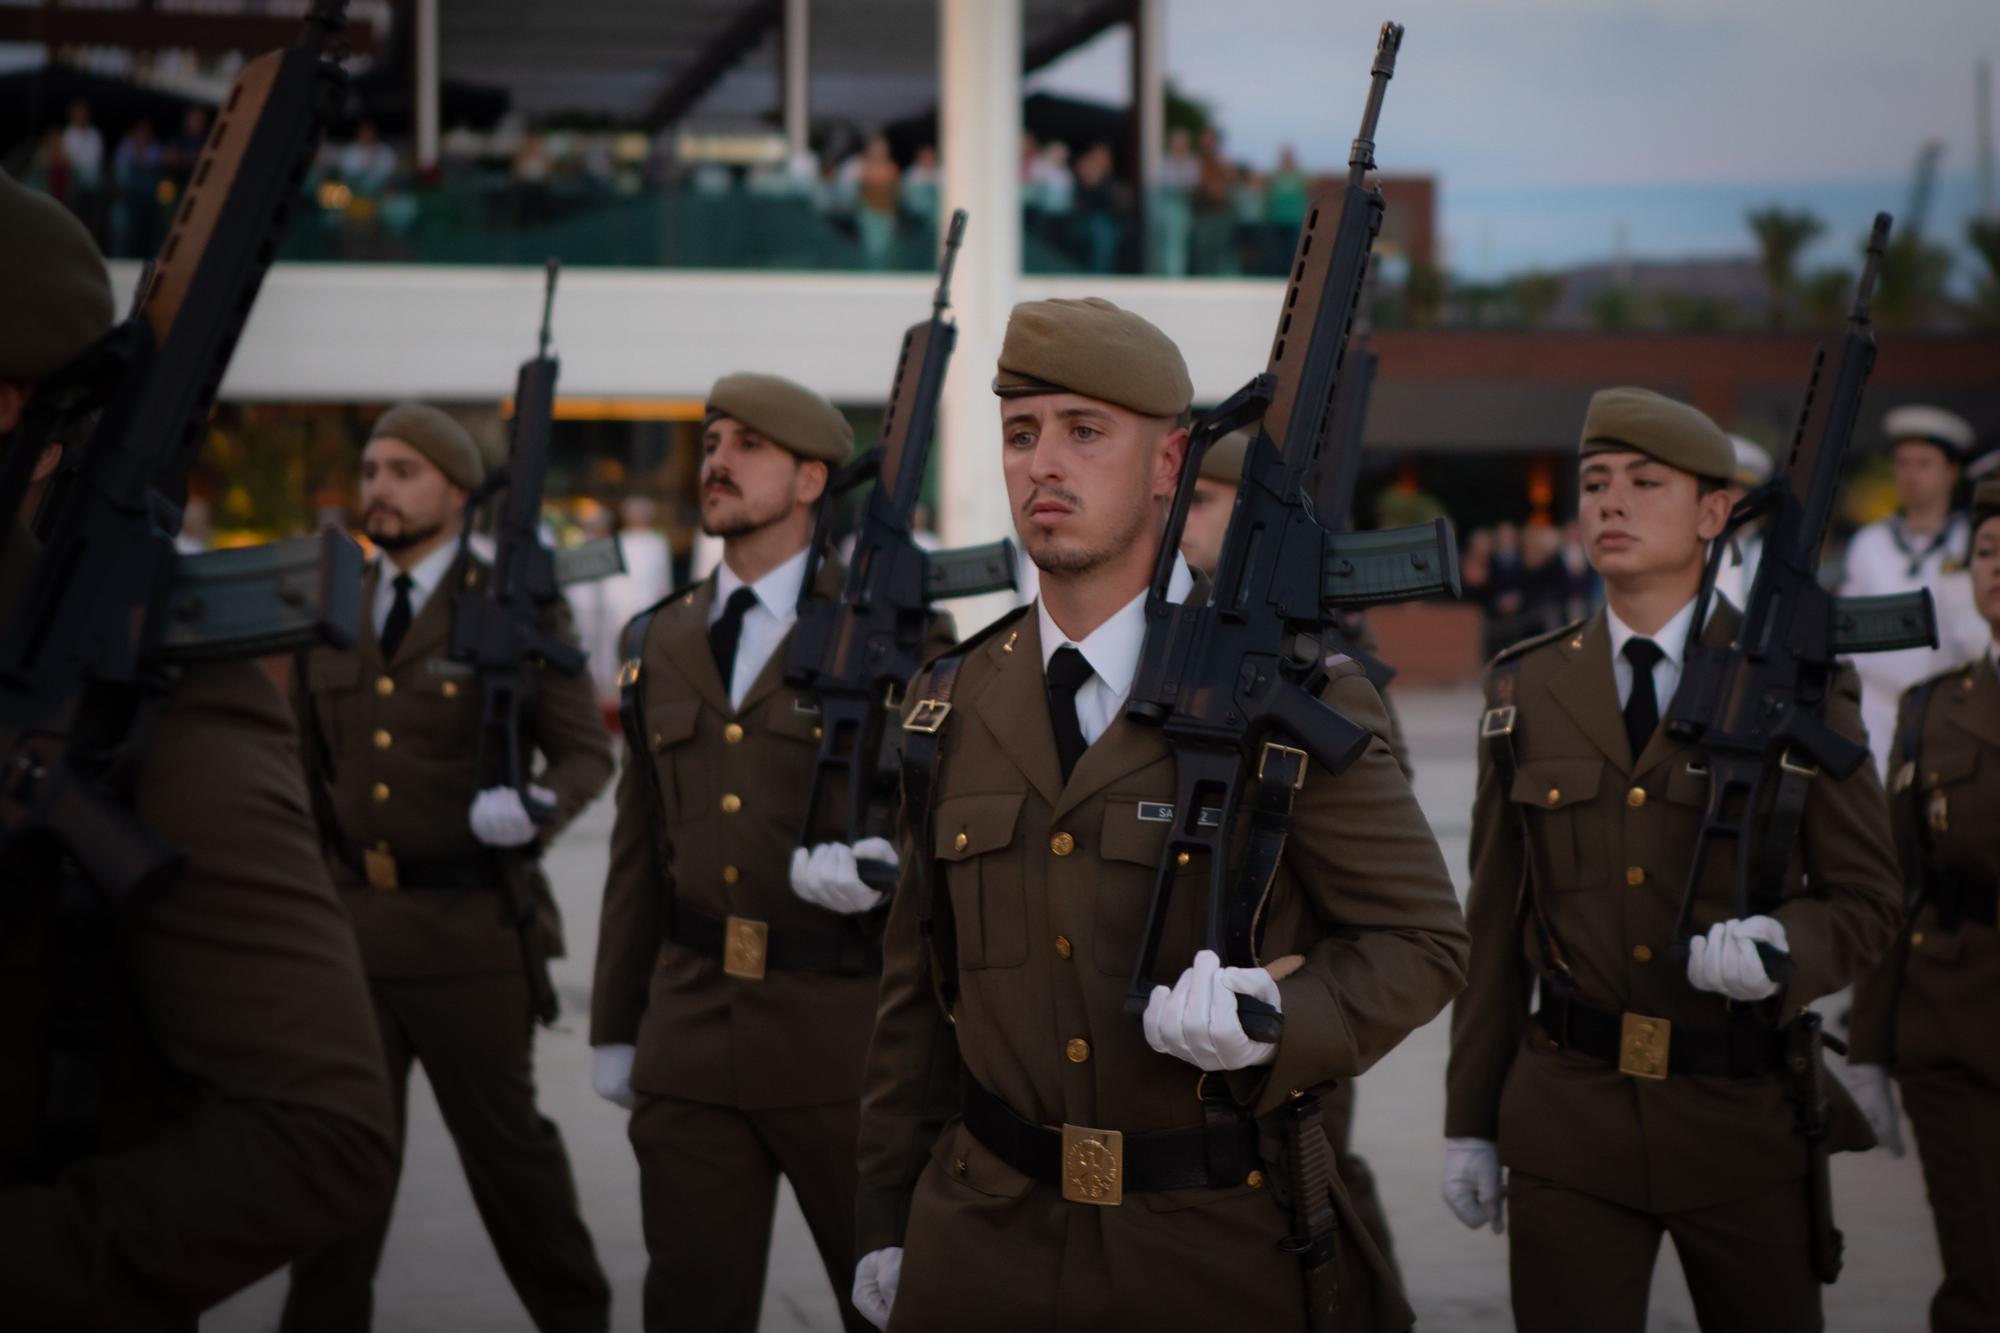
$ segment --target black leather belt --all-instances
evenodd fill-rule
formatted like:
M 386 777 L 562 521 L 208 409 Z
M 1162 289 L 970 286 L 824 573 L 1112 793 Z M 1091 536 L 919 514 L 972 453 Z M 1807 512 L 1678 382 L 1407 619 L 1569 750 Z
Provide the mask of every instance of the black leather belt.
M 434 889 L 492 888 L 500 883 L 500 873 L 489 857 L 481 856 L 423 861 L 405 860 L 382 852 L 364 852 L 344 843 L 338 849 L 340 859 L 372 888 L 381 892 Z
M 721 963 L 727 974 L 748 980 L 761 979 L 768 970 L 813 972 L 845 977 L 879 976 L 883 965 L 880 945 L 856 929 L 845 933 L 770 930 L 765 923 L 737 917 L 717 920 L 676 901 L 669 904 L 670 916 L 667 934 L 676 944 Z
M 1676 1029 L 1666 1020 L 1633 1013 L 1601 1010 L 1545 984 L 1542 1001 L 1533 1018 L 1549 1037 L 1563 1047 L 1608 1063 L 1638 1077 L 1657 1078 L 1675 1074 L 1754 1078 L 1780 1069 L 1786 1049 L 1784 1032 L 1748 1016 L 1726 1027 L 1705 1029 Z
M 1065 1197 L 1083 1203 L 1116 1203 L 1123 1192 L 1230 1186 L 1247 1183 L 1259 1165 L 1256 1122 L 1225 1098 L 1205 1097 L 1202 1103 L 1209 1123 L 1202 1129 L 1130 1135 L 1078 1126 L 1049 1127 L 1026 1121 L 976 1080 L 965 1080 L 964 1122 L 977 1140 L 1008 1165 L 1039 1183 L 1062 1186 Z

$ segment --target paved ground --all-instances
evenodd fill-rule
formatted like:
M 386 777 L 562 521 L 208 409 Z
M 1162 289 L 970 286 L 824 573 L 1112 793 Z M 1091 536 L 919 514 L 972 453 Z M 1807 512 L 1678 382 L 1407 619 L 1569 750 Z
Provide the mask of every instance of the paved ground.
M 1376 1172 L 1422 1329 L 1508 1330 L 1504 1239 L 1463 1229 L 1437 1198 L 1447 1026 L 1441 1018 L 1406 1041 L 1360 1083 L 1356 1141 Z M 623 1114 L 591 1095 L 585 1021 L 597 912 L 610 826 L 609 804 L 601 803 L 582 818 L 553 853 L 550 867 L 568 924 L 572 956 L 557 968 L 567 1016 L 538 1045 L 543 1110 L 564 1128 L 589 1223 L 616 1294 L 616 1328 L 639 1329 L 638 1295 L 644 1267 L 634 1166 L 623 1133 Z M 377 1287 L 378 1330 L 462 1333 L 527 1329 L 529 1325 L 494 1258 L 429 1095 L 419 1079 L 395 1220 Z M 1924 1304 L 1938 1277 L 1936 1251 L 1915 1158 L 1897 1161 L 1879 1152 L 1834 1158 L 1834 1182 L 1849 1256 L 1846 1276 L 1828 1293 L 1828 1327 L 1836 1333 L 1903 1333 L 1923 1326 Z M 1414 694 L 1399 700 L 1418 768 L 1417 791 L 1463 888 L 1473 774 L 1472 729 L 1478 705 L 1473 693 L 1458 691 Z M 838 1329 L 829 1288 L 798 1212 L 787 1196 L 782 1201 L 763 1315 L 766 1333 Z M 281 1276 L 250 1289 L 204 1320 L 203 1329 L 242 1333 L 274 1328 L 284 1289 Z M 1696 1325 L 1669 1246 L 1655 1278 L 1652 1329 L 1693 1329 Z

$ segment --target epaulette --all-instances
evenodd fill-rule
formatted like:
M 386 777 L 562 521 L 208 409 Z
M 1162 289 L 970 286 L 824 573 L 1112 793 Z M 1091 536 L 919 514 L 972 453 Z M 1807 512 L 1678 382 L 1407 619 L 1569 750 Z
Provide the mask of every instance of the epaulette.
M 656 613 L 669 604 L 694 592 L 707 580 L 703 578 L 679 588 L 636 614 L 629 620 L 619 636 L 621 661 L 629 662 L 642 656 L 645 636 Z
M 1913 684 L 1905 690 L 1899 700 L 1899 709 L 1903 702 L 1922 695 L 1928 695 L 1941 685 L 1955 678 L 1973 679 L 1973 673 L 1983 665 L 1986 659 L 1982 656 L 1939 671 Z
M 965 656 L 985 642 L 1001 629 L 1011 626 L 1035 605 L 1031 602 L 1005 613 L 978 631 L 935 654 L 924 662 L 919 674 L 927 673 L 939 661 L 951 656 Z
M 1500 650 L 1488 664 L 1489 669 L 1522 656 L 1535 649 L 1573 635 L 1580 631 L 1588 622 L 1588 617 L 1579 619 L 1557 629 L 1523 639 Z

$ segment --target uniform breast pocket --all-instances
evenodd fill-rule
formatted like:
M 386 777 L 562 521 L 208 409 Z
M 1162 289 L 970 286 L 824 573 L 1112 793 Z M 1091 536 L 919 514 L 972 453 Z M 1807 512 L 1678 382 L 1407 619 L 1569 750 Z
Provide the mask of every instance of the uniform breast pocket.
M 1104 866 L 1096 880 L 1091 955 L 1100 972 L 1129 979 L 1134 967 L 1173 818 L 1171 804 L 1110 795 L 1106 801 L 1099 845 Z M 1191 858 L 1188 866 L 1176 872 L 1155 966 L 1155 976 L 1170 983 L 1205 943 L 1205 915 L 1208 872 L 1199 858 Z
M 1992 844 L 1988 821 L 1992 812 L 1980 803 L 1980 751 L 1975 745 L 1954 743 L 1934 746 L 1930 752 L 1920 754 L 1921 768 L 1910 775 L 1918 790 L 1915 813 L 1936 859 L 1948 865 L 1967 861 L 1977 871 Z
M 1612 883 L 1608 860 L 1608 830 L 1590 808 L 1598 794 L 1605 766 L 1603 759 L 1542 759 L 1520 765 L 1509 798 L 1525 814 L 1527 826 L 1538 840 L 1542 852 L 1540 866 L 1549 882 L 1539 886 L 1553 893 L 1607 888 Z
M 652 704 L 646 711 L 646 734 L 669 817 L 677 819 L 686 811 L 706 811 L 712 797 L 706 771 L 692 743 L 698 730 L 700 705 L 696 700 Z
M 412 743 L 439 757 L 457 757 L 476 752 L 480 738 L 481 701 L 477 679 L 469 672 L 428 669 L 449 664 L 444 659 L 435 659 L 426 669 L 417 673 L 408 693 L 415 706 L 401 711 L 404 715 L 403 726 Z
M 961 794 L 940 801 L 935 818 L 935 856 L 941 864 L 955 919 L 960 969 L 967 971 L 1023 965 L 1027 956 L 1027 932 L 1023 858 L 1014 838 L 1026 793 Z
M 330 745 L 338 745 L 340 738 L 352 734 L 363 724 L 355 717 L 360 699 L 360 664 L 353 656 L 322 651 L 313 653 L 307 663 L 303 683 L 321 731 Z
M 782 695 L 774 698 L 763 716 L 763 725 L 772 737 L 771 770 L 766 799 L 779 823 L 794 830 L 804 818 L 809 790 L 809 774 L 821 740 L 821 710 L 797 695 L 788 699 Z M 845 789 L 821 794 L 822 811 L 839 812 L 845 809 Z M 829 837 L 841 836 L 837 825 L 825 831 Z

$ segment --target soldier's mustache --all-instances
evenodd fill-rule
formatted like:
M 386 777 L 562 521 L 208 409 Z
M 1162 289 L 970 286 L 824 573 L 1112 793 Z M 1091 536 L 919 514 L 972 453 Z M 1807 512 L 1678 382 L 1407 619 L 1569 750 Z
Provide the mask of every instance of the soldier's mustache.
M 1073 510 L 1081 512 L 1084 506 L 1080 496 L 1057 487 L 1041 487 L 1037 486 L 1022 504 L 1022 512 L 1026 514 L 1032 511 L 1034 505 L 1044 500 L 1055 500 L 1068 506 Z

